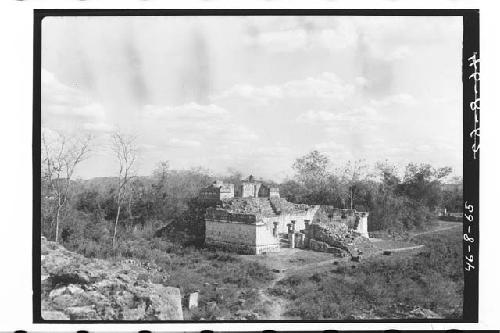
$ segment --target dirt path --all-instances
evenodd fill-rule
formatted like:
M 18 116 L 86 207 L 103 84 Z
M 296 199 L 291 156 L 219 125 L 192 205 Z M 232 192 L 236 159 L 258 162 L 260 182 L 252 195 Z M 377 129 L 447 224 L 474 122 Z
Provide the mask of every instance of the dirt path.
M 260 319 L 267 320 L 280 320 L 295 319 L 286 316 L 285 314 L 288 301 L 281 297 L 272 295 L 268 292 L 273 289 L 278 282 L 290 275 L 307 271 L 313 273 L 317 270 L 334 264 L 336 261 L 341 265 L 350 262 L 349 258 L 336 258 L 294 266 L 287 266 L 285 270 L 279 273 L 276 273 L 274 278 L 268 286 L 264 289 L 260 289 L 258 293 L 262 304 L 266 310 L 266 315 Z M 462 224 L 451 222 L 444 222 L 440 221 L 439 226 L 435 229 L 414 233 L 411 234 L 411 238 L 421 235 L 434 233 L 452 229 L 462 227 Z M 416 245 L 414 246 L 386 249 L 392 252 L 396 252 L 416 250 L 422 248 L 424 245 Z M 379 250 L 366 257 L 373 257 L 381 254 L 386 250 Z M 344 276 L 343 279 L 349 279 L 348 277 Z
M 419 236 L 421 235 L 434 233 L 438 232 L 452 229 L 457 228 L 461 228 L 464 226 L 460 223 L 456 222 L 449 222 L 441 221 L 439 222 L 440 226 L 438 228 L 425 231 L 421 232 L 411 233 L 411 237 Z
M 265 318 L 261 319 L 268 320 L 282 320 L 286 319 L 284 315 L 286 304 L 286 300 L 282 298 L 275 296 L 269 294 L 268 291 L 274 288 L 276 284 L 286 276 L 282 273 L 278 273 L 266 290 L 260 289 L 259 294 L 262 302 L 265 306 L 267 314 Z

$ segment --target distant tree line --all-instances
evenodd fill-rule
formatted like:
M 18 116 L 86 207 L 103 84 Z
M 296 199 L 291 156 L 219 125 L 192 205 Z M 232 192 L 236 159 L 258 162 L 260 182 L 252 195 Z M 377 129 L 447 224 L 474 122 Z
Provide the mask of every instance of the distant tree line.
M 296 172 L 295 177 L 284 182 L 280 187 L 281 195 L 293 202 L 311 204 L 324 204 L 331 205 L 341 208 L 348 208 L 369 212 L 369 229 L 374 230 L 383 230 L 387 229 L 404 230 L 415 228 L 424 228 L 436 215 L 437 209 L 446 207 L 448 210 L 461 211 L 462 203 L 462 191 L 447 191 L 443 189 L 443 182 L 453 171 L 450 167 L 435 168 L 428 164 L 406 164 L 403 175 L 399 175 L 397 167 L 387 162 L 378 163 L 372 169 L 362 160 L 346 163 L 343 167 L 332 168 L 327 156 L 317 151 L 313 151 L 308 154 L 296 160 L 292 167 Z M 461 182 L 461 179 L 455 179 L 454 182 Z
M 137 176 L 134 170 L 139 154 L 134 137 L 118 132 L 111 136 L 110 147 L 118 163 L 115 177 L 103 177 L 86 180 L 73 180 L 74 170 L 92 153 L 92 137 L 74 137 L 70 139 L 60 134 L 49 140 L 45 135 L 42 139 L 42 203 L 41 226 L 42 234 L 49 239 L 64 243 L 71 248 L 79 247 L 83 244 L 106 244 L 111 249 L 115 248 L 120 239 L 134 237 L 152 237 L 154 231 L 172 223 L 188 229 L 196 227 L 203 215 L 203 210 L 196 210 L 196 198 L 200 189 L 212 183 L 216 179 L 207 169 L 172 170 L 168 161 L 159 162 L 150 177 Z M 437 207 L 461 207 L 461 193 L 445 193 L 442 189 L 442 180 L 450 174 L 451 168 L 435 169 L 426 164 L 421 165 L 407 164 L 403 177 L 399 176 L 395 167 L 387 163 L 378 163 L 373 171 L 362 161 L 347 162 L 343 167 L 333 168 L 327 156 L 315 150 L 293 162 L 295 176 L 279 184 L 281 196 L 295 203 L 324 204 L 370 212 L 369 225 L 372 230 L 387 229 L 405 229 L 425 227 L 434 215 Z M 223 180 L 238 185 L 244 176 L 237 170 L 229 169 Z

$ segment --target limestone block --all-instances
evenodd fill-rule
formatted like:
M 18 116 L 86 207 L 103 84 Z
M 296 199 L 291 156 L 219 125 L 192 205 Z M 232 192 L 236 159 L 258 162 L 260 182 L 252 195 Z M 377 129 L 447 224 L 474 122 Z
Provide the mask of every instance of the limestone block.
M 194 292 L 189 295 L 188 302 L 188 309 L 192 310 L 193 309 L 198 307 L 198 300 L 199 294 L 198 292 Z

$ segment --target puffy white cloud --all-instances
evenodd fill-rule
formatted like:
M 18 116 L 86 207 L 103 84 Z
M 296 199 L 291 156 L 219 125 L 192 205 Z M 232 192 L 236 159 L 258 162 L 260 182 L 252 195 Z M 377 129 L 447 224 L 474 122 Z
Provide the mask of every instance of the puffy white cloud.
M 149 134 L 145 134 L 149 141 L 155 142 L 161 146 L 192 147 L 221 145 L 219 143 L 230 144 L 234 144 L 243 143 L 256 140 L 258 137 L 256 133 L 238 122 L 228 111 L 214 104 L 204 105 L 192 103 L 176 106 L 157 106 L 149 105 L 144 108 L 143 115 L 144 113 L 142 127 L 148 129 Z
M 242 99 L 253 100 L 256 102 L 267 103 L 271 101 L 282 100 L 288 101 L 294 99 L 306 99 L 327 100 L 333 102 L 341 102 L 349 99 L 357 92 L 358 88 L 366 85 L 366 79 L 359 77 L 355 79 L 353 83 L 346 82 L 339 78 L 335 73 L 328 72 L 324 72 L 319 75 L 285 82 L 281 84 L 269 85 L 258 87 L 247 84 L 238 84 L 212 97 L 212 101 L 224 101 L 230 99 Z
M 296 120 L 299 122 L 303 123 L 312 124 L 320 124 L 325 122 L 329 122 L 337 120 L 340 118 L 340 115 L 335 113 L 323 110 L 308 110 L 308 111 L 299 115 Z
M 382 122 L 388 121 L 393 110 L 402 110 L 406 108 L 415 106 L 417 102 L 414 97 L 408 94 L 396 94 L 377 100 L 373 99 L 369 100 L 366 104 L 362 105 L 353 100 L 340 107 L 329 110 L 319 109 L 321 110 L 314 110 L 312 109 L 300 114 L 296 119 L 297 122 L 313 125 L 321 125 L 326 127 L 339 123 L 343 126 L 364 128 L 369 127 L 375 123 L 379 124 Z
M 341 50 L 353 47 L 356 43 L 358 38 L 358 33 L 355 26 L 344 20 L 335 20 L 335 27 L 332 27 L 332 21 L 323 26 L 318 26 L 317 20 L 309 20 L 305 17 L 305 21 L 291 18 L 285 25 L 281 19 L 281 24 L 272 26 L 261 20 L 254 22 L 254 28 L 258 30 L 257 32 L 246 36 L 245 40 L 246 44 L 254 47 L 260 47 L 268 52 L 277 53 L 288 53 L 298 51 L 307 51 L 311 49 Z
M 207 105 L 202 105 L 192 102 L 190 103 L 178 106 L 163 106 L 145 105 L 143 112 L 145 117 L 158 119 L 173 118 L 189 121 L 205 120 L 214 117 L 224 116 L 228 114 L 226 110 L 213 104 Z
M 56 78 L 54 74 L 42 68 L 41 83 L 41 97 L 42 121 L 46 127 L 52 127 L 57 130 L 72 128 L 79 128 L 93 132 L 108 132 L 114 128 L 108 123 L 107 114 L 108 110 L 101 104 L 94 101 L 87 95 L 78 89 L 64 84 Z
M 199 141 L 195 140 L 185 140 L 177 138 L 171 138 L 168 142 L 168 144 L 175 147 L 192 148 L 198 147 L 202 144 Z
M 305 31 L 300 29 L 294 30 L 273 31 L 261 33 L 257 35 L 247 39 L 247 44 L 254 46 L 262 47 L 271 52 L 289 52 L 298 50 L 303 49 L 307 46 L 308 42 L 307 35 Z
M 384 158 L 440 156 L 461 165 L 460 79 L 461 21 L 458 17 L 345 17 L 319 16 L 309 17 L 266 17 L 121 18 L 113 20 L 69 18 L 44 22 L 44 67 L 51 71 L 43 71 L 43 123 L 53 129 L 75 125 L 91 131 L 108 131 L 116 121 L 120 127 L 136 129 L 147 158 L 143 162 L 153 164 L 160 159 L 168 159 L 176 166 L 204 165 L 222 170 L 229 166 L 239 166 L 254 174 L 277 174 L 290 166 L 290 161 L 314 147 L 331 154 L 337 159 L 379 155 Z M 96 174 L 106 162 L 104 157 L 87 169 L 89 174 Z M 424 145 L 435 147 L 435 151 L 424 152 Z

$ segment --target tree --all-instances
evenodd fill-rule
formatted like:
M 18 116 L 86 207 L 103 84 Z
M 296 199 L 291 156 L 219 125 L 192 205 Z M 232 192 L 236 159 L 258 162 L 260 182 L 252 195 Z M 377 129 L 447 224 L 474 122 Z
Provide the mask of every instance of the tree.
M 54 206 L 55 214 L 55 242 L 59 241 L 59 232 L 61 220 L 61 214 L 69 199 L 69 192 L 72 179 L 76 166 L 88 157 L 90 151 L 91 135 L 82 136 L 74 135 L 71 136 L 60 133 L 45 130 L 42 131 L 41 144 L 42 181 L 46 192 L 46 199 Z
M 349 205 L 350 209 L 353 209 L 353 205 L 356 188 L 360 187 L 362 179 L 366 179 L 366 174 L 368 166 L 364 160 L 357 160 L 353 162 L 349 161 L 341 168 L 340 172 L 340 176 L 341 182 L 345 185 L 343 186 L 344 190 L 344 202 L 349 200 Z
M 429 164 L 420 164 L 420 165 L 409 163 L 406 168 L 403 182 L 400 187 L 400 191 L 409 198 L 426 206 L 432 210 L 441 204 L 442 199 L 441 180 L 449 175 L 452 171 L 451 167 L 446 167 L 435 169 Z
M 297 176 L 298 180 L 306 186 L 315 185 L 319 182 L 323 182 L 328 175 L 327 168 L 329 164 L 329 160 L 327 156 L 322 154 L 318 150 L 314 150 L 306 155 L 297 159 L 294 163 L 292 167 L 297 172 Z
M 115 219 L 114 229 L 112 243 L 114 249 L 116 244 L 117 227 L 120 215 L 121 207 L 122 202 L 126 196 L 130 181 L 134 176 L 132 171 L 138 156 L 138 152 L 136 144 L 136 137 L 131 135 L 125 134 L 118 131 L 112 134 L 112 150 L 119 163 L 119 169 L 116 199 L 117 205 L 117 213 Z

